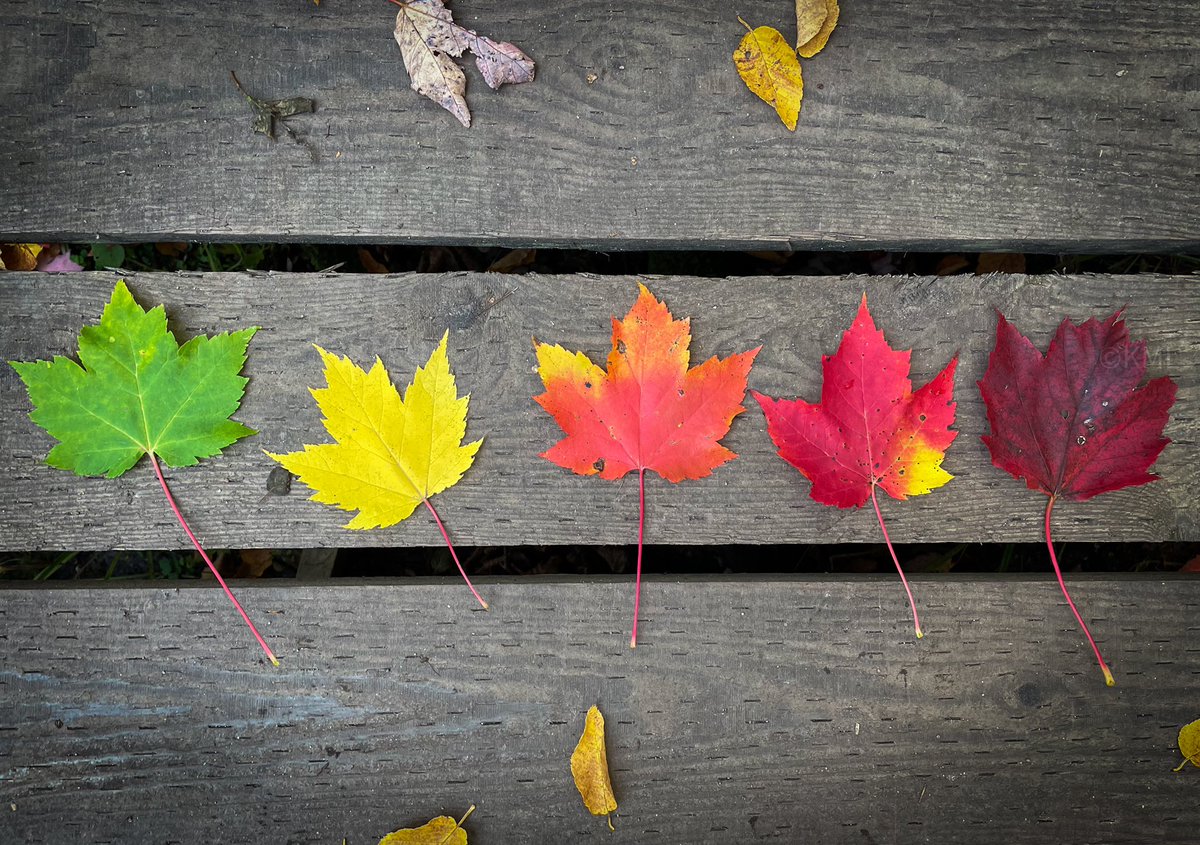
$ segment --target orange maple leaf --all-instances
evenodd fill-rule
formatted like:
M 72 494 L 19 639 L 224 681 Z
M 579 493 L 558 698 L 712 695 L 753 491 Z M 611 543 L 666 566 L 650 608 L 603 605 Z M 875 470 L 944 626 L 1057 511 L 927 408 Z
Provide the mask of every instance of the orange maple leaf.
M 636 470 L 639 477 L 639 527 L 637 581 L 631 645 L 636 645 L 644 522 L 644 473 L 650 469 L 671 482 L 704 477 L 736 455 L 718 442 L 728 433 L 733 418 L 742 412 L 747 375 L 760 347 L 720 360 L 714 357 L 689 370 L 690 319 L 675 320 L 666 307 L 641 284 L 639 298 L 624 320 L 613 319 L 612 348 L 605 372 L 582 353 L 535 341 L 539 374 L 547 391 L 535 398 L 567 435 L 541 456 L 580 475 L 597 475 L 614 481 Z

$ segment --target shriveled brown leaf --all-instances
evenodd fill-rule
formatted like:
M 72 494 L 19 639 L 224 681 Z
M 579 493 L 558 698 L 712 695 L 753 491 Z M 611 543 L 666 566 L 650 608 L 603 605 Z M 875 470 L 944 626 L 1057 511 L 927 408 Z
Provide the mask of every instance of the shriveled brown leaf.
M 797 22 L 797 39 L 796 44 L 798 48 L 807 44 L 820 32 L 828 14 L 828 8 L 825 0 L 795 0 L 795 6 Z
M 31 271 L 36 269 L 38 257 L 42 250 L 41 244 L 0 244 L 0 270 L 19 271 Z
M 273 552 L 268 549 L 243 549 L 238 552 L 239 562 L 231 577 L 236 578 L 261 578 L 272 565 L 273 561 Z
M 1017 253 L 980 253 L 975 273 L 979 275 L 994 272 L 1017 274 L 1024 274 L 1026 270 L 1025 255 Z
M 385 274 L 390 273 L 389 268 L 375 257 L 369 249 L 360 247 L 357 252 L 361 265 L 366 272 L 374 274 Z
M 826 7 L 826 14 L 820 29 L 810 40 L 798 46 L 797 51 L 800 56 L 806 58 L 811 58 L 821 51 L 826 45 L 840 17 L 840 10 L 837 0 L 824 0 Z
M 571 769 L 574 780 L 586 807 L 594 815 L 609 815 L 617 809 L 610 778 L 606 754 L 603 716 L 597 706 L 592 706 L 586 716 L 584 730 L 571 758 Z
M 537 255 L 537 249 L 514 249 L 504 254 L 490 264 L 485 272 L 504 273 L 512 273 L 529 266 L 535 262 Z

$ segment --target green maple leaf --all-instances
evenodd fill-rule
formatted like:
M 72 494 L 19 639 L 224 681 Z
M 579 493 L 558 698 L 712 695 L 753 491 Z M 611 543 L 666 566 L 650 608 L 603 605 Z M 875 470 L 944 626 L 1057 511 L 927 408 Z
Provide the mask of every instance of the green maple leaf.
M 45 460 L 49 465 L 85 476 L 120 476 L 148 454 L 159 482 L 178 521 L 273 664 L 279 662 L 190 529 L 168 487 L 157 459 L 175 467 L 191 466 L 255 431 L 228 418 L 238 409 L 248 380 L 239 374 L 245 362 L 248 344 L 258 327 L 209 337 L 197 336 L 181 347 L 168 329 L 162 305 L 145 312 L 134 299 L 124 282 L 119 280 L 98 324 L 82 328 L 79 338 L 79 362 L 57 355 L 53 361 L 10 362 L 26 386 L 34 406 L 29 418 L 58 441 Z
M 79 337 L 79 362 L 58 355 L 53 361 L 10 362 L 26 385 L 34 409 L 29 418 L 60 442 L 47 455 L 47 464 L 85 476 L 121 476 L 145 454 L 154 454 L 173 467 L 191 466 L 255 431 L 228 418 L 237 410 L 248 380 L 239 374 L 245 362 L 247 346 L 257 327 L 211 337 L 197 336 L 181 347 L 168 329 L 162 305 L 145 312 L 122 281 L 117 284 L 98 325 L 83 327 Z

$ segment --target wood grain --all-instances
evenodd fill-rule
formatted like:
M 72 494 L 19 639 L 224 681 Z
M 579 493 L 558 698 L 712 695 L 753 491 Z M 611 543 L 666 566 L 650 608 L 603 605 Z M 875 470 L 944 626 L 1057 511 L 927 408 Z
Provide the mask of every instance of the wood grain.
M 262 451 L 284 452 L 327 439 L 308 389 L 324 383 L 313 342 L 365 365 L 378 355 L 402 384 L 426 358 L 448 326 L 450 358 L 461 389 L 472 395 L 467 436 L 486 438 L 475 465 L 458 485 L 436 499 L 440 512 L 460 544 L 631 543 L 636 536 L 636 479 L 613 482 L 574 475 L 537 456 L 562 436 L 554 421 L 531 401 L 540 390 L 530 338 L 556 342 L 603 360 L 610 347 L 610 317 L 624 314 L 636 297 L 636 279 L 615 277 L 460 274 L 378 276 L 131 275 L 130 287 L 143 306 L 163 302 L 180 338 L 258 324 L 247 368 L 251 381 L 237 418 L 260 432 L 196 467 L 169 472 L 169 481 L 203 542 L 216 547 L 441 545 L 433 519 L 419 514 L 392 529 L 364 532 L 342 530 L 350 515 L 309 501 L 298 483 L 287 496 L 266 495 L 272 462 Z M 913 380 L 922 384 L 958 352 L 958 432 L 945 464 L 956 480 L 929 495 L 883 505 L 893 538 L 902 541 L 1040 541 L 1045 497 L 993 467 L 980 438 L 988 426 L 975 384 L 993 347 L 996 307 L 1043 348 L 1062 317 L 1106 316 L 1126 302 L 1131 334 L 1149 341 L 1151 377 L 1170 373 L 1180 390 L 1166 434 L 1173 440 L 1156 465 L 1161 481 L 1055 509 L 1055 535 L 1062 540 L 1200 540 L 1197 402 L 1200 398 L 1200 289 L 1192 279 L 1155 276 L 993 276 L 984 278 L 650 278 L 647 283 L 678 315 L 693 317 L 693 362 L 762 345 L 749 385 L 772 396 L 819 397 L 821 354 L 833 352 L 866 290 L 876 319 L 896 348 L 912 348 Z M 148 467 L 140 466 L 119 479 L 81 479 L 41 463 L 53 441 L 27 419 L 28 397 L 11 367 L 0 368 L 0 548 L 173 548 L 187 545 Z M 871 510 L 841 511 L 811 502 L 806 481 L 776 456 L 757 405 L 748 397 L 749 410 L 735 421 L 726 443 L 741 456 L 703 480 L 672 485 L 653 475 L 648 480 L 647 543 L 877 542 L 880 530 Z M 0 360 L 30 360 L 74 353 L 79 328 L 97 320 L 117 277 L 101 273 L 72 275 L 69 285 L 41 274 L 8 274 L 0 288 Z
M 472 843 L 743 843 L 755 841 L 842 843 L 1185 843 L 1195 839 L 1197 769 L 1175 774 L 1177 729 L 1196 717 L 1200 691 L 1200 579 L 1076 578 L 1075 593 L 1114 664 L 1118 686 L 1106 688 L 1054 581 L 989 578 L 918 578 L 930 636 L 914 642 L 903 595 L 892 579 L 650 580 L 640 646 L 628 649 L 629 580 L 512 578 L 482 584 L 494 610 L 476 612 L 464 587 L 454 580 L 313 587 L 238 586 L 283 662 L 272 670 L 216 589 L 5 589 L 0 604 L 0 830 L 6 842 L 147 845 L 227 842 L 372 843 L 389 830 L 479 806 L 468 824 Z M 619 807 L 613 832 L 585 811 L 569 775 L 568 759 L 592 703 L 605 712 L 610 764 Z
M 491 92 L 468 66 L 471 130 L 411 90 L 391 33 L 395 11 L 379 0 L 232 4 L 220 1 L 112 0 L 102 6 L 65 0 L 8 0 L 0 27 L 5 128 L 0 143 L 0 238 L 46 240 L 234 239 L 628 247 L 1002 249 L 1079 251 L 1200 250 L 1200 86 L 1200 6 L 1190 0 L 1120 3 L 1060 0 L 1012 5 L 979 0 L 930 0 L 915 11 L 907 0 L 848 2 L 826 51 L 805 63 L 806 96 L 798 130 L 790 134 L 738 78 L 730 56 L 744 31 L 735 17 L 787 29 L 787 9 L 766 0 L 747 0 L 735 10 L 719 0 L 618 4 L 584 0 L 461 0 L 453 5 L 460 22 L 525 49 L 538 62 L 536 82 Z M 250 108 L 228 79 L 232 69 L 258 97 L 312 96 L 319 111 L 291 122 L 318 150 L 317 162 L 302 147 L 252 134 Z

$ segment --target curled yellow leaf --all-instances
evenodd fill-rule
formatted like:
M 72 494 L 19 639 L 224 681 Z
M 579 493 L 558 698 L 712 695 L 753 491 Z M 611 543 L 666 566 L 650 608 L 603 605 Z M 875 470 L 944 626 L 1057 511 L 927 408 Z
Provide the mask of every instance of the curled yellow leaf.
M 813 39 L 821 30 L 829 11 L 826 0 L 795 0 L 795 5 L 797 21 L 797 47 L 804 45 Z
M 1185 759 L 1174 771 L 1177 772 L 1182 771 L 1189 762 L 1196 767 L 1200 767 L 1200 720 L 1196 720 L 1182 727 L 1179 732 L 1178 739 L 1178 746 Z
M 803 84 L 800 66 L 795 51 L 778 31 L 770 27 L 751 28 L 742 20 L 748 31 L 732 55 L 739 74 L 749 89 L 764 101 L 774 106 L 779 117 L 789 130 L 795 130 L 803 96 Z
M 824 0 L 826 7 L 826 13 L 819 31 L 810 39 L 804 42 L 800 42 L 797 51 L 803 58 L 812 58 L 826 46 L 831 34 L 838 22 L 840 15 L 840 10 L 837 0 Z
M 611 784 L 607 760 L 604 733 L 604 718 L 597 706 L 592 706 L 586 716 L 584 730 L 571 758 L 571 769 L 574 780 L 586 807 L 594 815 L 607 815 L 615 811 L 617 807 Z
M 438 816 L 421 827 L 398 830 L 385 836 L 377 845 L 467 845 L 468 841 L 466 831 L 461 826 L 476 808 L 473 804 L 459 821 L 447 816 Z

